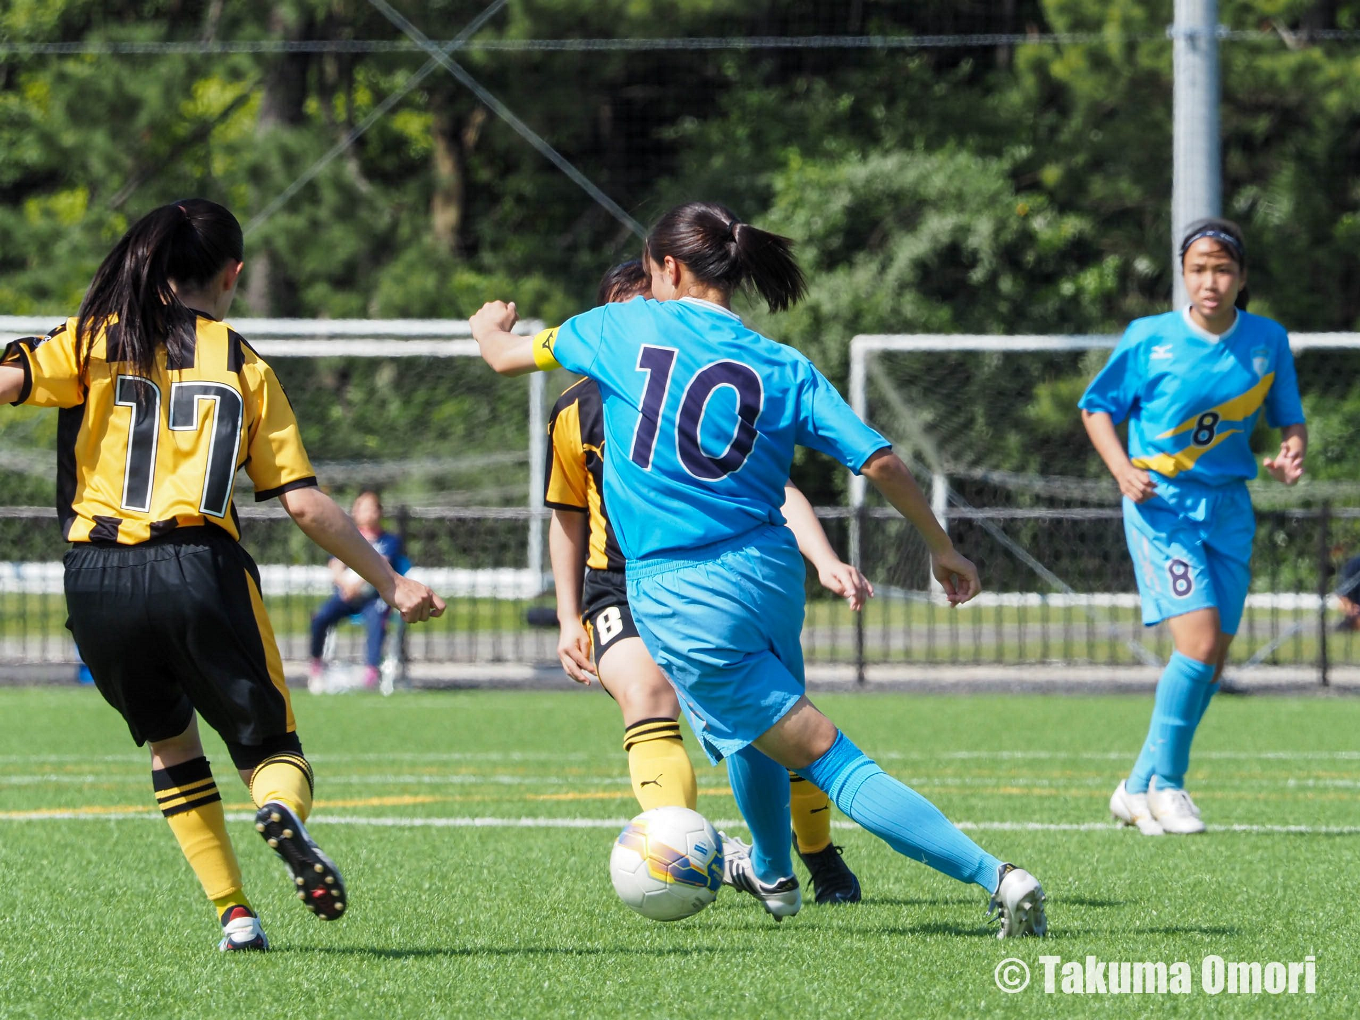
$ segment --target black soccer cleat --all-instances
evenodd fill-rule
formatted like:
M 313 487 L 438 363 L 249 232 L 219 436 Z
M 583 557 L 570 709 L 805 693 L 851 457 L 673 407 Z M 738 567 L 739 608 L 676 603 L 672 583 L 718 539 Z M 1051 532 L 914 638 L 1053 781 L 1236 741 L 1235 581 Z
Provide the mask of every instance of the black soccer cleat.
M 842 859 L 843 847 L 832 844 L 814 853 L 805 853 L 798 849 L 795 836 L 794 845 L 800 858 L 808 870 L 814 893 L 814 901 L 817 905 L 851 903 L 861 902 L 861 886 L 856 876 Z
M 324 921 L 339 918 L 347 907 L 347 897 L 343 880 L 335 863 L 319 848 L 291 809 L 279 802 L 268 802 L 257 811 L 255 828 L 284 862 L 297 889 L 297 896 L 307 908 Z

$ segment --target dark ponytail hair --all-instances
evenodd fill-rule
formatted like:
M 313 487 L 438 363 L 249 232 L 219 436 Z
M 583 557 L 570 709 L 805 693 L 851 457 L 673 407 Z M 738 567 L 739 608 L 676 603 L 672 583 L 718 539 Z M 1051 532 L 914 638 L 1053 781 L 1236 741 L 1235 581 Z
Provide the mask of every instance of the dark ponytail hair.
M 667 255 L 684 264 L 700 281 L 730 292 L 740 289 L 757 292 L 772 312 L 786 310 L 806 294 L 806 280 L 792 253 L 792 240 L 742 222 L 727 208 L 716 203 L 690 202 L 673 208 L 660 219 L 647 237 L 644 251 L 648 259 L 659 265 Z
M 597 304 L 602 305 L 618 300 L 626 296 L 634 296 L 646 290 L 649 283 L 649 278 L 642 261 L 637 258 L 616 265 L 607 271 L 599 283 L 597 294 Z
M 1233 221 L 1221 218 L 1210 217 L 1194 221 L 1187 227 L 1179 248 L 1182 270 L 1189 248 L 1198 240 L 1207 238 L 1213 241 L 1238 264 L 1242 272 L 1247 269 L 1246 245 L 1241 227 Z M 1235 303 L 1235 308 L 1246 311 L 1250 299 L 1247 286 L 1243 286 L 1239 291 Z
M 117 320 L 107 333 L 108 362 L 131 363 L 143 377 L 153 373 L 158 347 L 166 347 L 171 364 L 188 354 L 195 341 L 196 313 L 183 304 L 170 285 L 204 286 L 228 263 L 243 260 L 243 233 L 237 220 L 226 208 L 204 199 L 187 199 L 157 208 L 140 219 L 129 229 L 99 267 L 79 310 L 76 336 L 83 372 L 87 372 L 95 336 L 112 318 Z

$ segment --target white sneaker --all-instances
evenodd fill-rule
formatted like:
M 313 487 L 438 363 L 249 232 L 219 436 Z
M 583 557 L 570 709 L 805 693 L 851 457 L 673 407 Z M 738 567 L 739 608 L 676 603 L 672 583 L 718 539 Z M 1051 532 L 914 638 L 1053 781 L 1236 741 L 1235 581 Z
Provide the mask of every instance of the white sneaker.
M 997 937 L 1002 939 L 1029 935 L 1043 937 L 1047 932 L 1047 923 L 1044 904 L 1046 896 L 1038 880 L 1031 874 L 1010 864 L 1002 864 L 998 889 L 989 902 L 988 911 L 989 918 L 995 915 L 1000 921 L 1000 929 Z
M 1126 780 L 1121 780 L 1110 798 L 1109 807 L 1111 814 L 1124 825 L 1137 827 L 1143 835 L 1162 835 L 1164 831 L 1162 825 L 1152 817 L 1149 807 L 1147 793 L 1130 793 L 1126 788 Z
M 1193 834 L 1205 832 L 1206 827 L 1201 819 L 1199 810 L 1186 790 L 1173 788 L 1159 789 L 1155 775 L 1150 782 L 1147 800 L 1151 815 L 1167 834 Z
M 751 846 L 738 839 L 721 834 L 723 839 L 724 851 L 724 883 L 742 891 L 750 893 L 758 899 L 766 911 L 778 922 L 784 918 L 795 914 L 801 909 L 801 891 L 796 875 L 791 875 L 772 883 L 764 883 L 755 874 L 750 854 Z

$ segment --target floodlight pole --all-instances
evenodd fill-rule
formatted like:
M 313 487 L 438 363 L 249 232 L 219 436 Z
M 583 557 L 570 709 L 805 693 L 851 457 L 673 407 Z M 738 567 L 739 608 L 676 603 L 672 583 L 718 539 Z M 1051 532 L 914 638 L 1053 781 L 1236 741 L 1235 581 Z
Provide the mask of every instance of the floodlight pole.
M 1219 108 L 1220 100 L 1217 0 L 1174 0 L 1174 23 L 1167 31 L 1173 42 L 1173 166 L 1172 227 L 1173 308 L 1183 307 L 1188 300 L 1179 268 L 1179 245 L 1186 227 L 1197 218 L 1222 215 L 1222 181 Z

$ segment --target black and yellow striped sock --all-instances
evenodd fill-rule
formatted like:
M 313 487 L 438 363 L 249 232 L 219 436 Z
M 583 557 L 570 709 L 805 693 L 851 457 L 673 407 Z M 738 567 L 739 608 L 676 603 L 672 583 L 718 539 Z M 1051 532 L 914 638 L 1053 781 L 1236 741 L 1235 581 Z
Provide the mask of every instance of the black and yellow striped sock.
M 221 798 L 206 757 L 199 758 L 152 772 L 153 783 L 158 804 L 189 863 L 220 916 L 234 906 L 250 907 L 244 894 L 240 868 L 227 832 Z
M 640 721 L 626 727 L 622 748 L 627 752 L 633 793 L 644 811 L 663 806 L 681 806 L 693 809 L 697 806 L 697 787 L 695 773 L 683 746 L 679 722 L 674 719 L 657 718 Z
M 815 853 L 826 848 L 831 842 L 831 821 L 830 802 L 828 796 L 813 783 L 790 771 L 790 805 L 793 827 L 796 839 L 796 849 L 805 854 Z
M 259 807 L 270 801 L 279 802 L 292 809 L 300 821 L 306 822 L 313 807 L 314 774 L 308 761 L 299 753 L 289 751 L 275 754 L 263 760 L 251 774 L 250 791 L 254 804 Z

